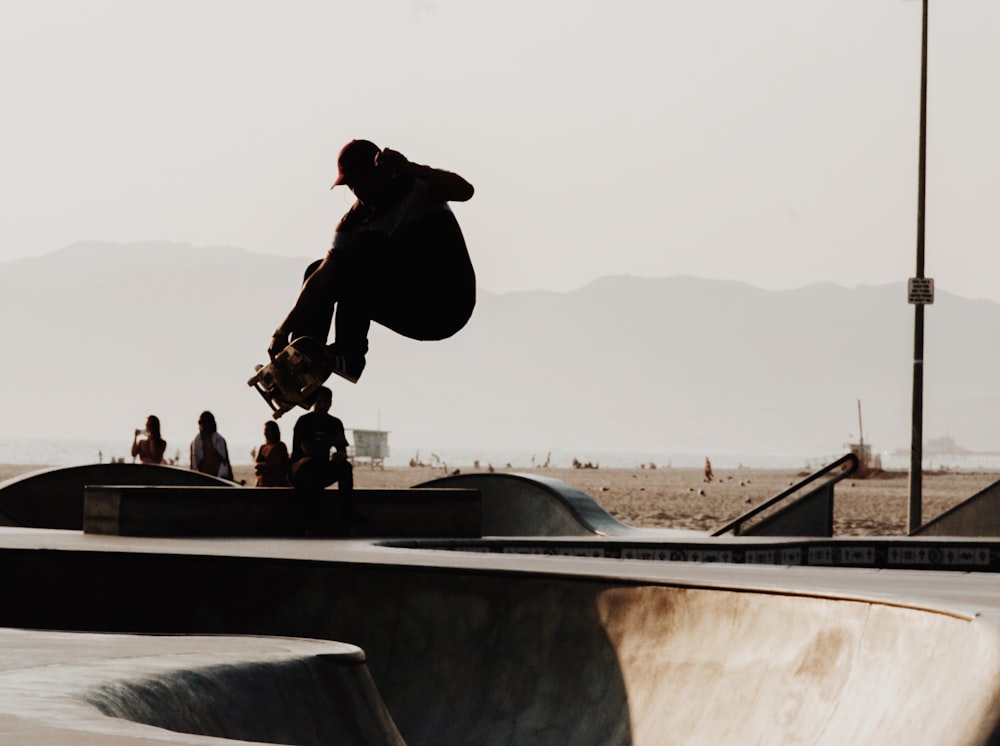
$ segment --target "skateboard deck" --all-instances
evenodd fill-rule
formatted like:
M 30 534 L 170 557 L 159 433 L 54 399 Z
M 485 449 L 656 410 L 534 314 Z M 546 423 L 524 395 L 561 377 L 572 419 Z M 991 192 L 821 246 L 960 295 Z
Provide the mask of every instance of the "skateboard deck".
M 248 380 L 248 385 L 254 387 L 271 408 L 275 420 L 297 405 L 307 409 L 312 406 L 317 390 L 332 373 L 324 345 L 314 338 L 301 337 L 294 340 L 267 364 L 255 366 L 255 374 Z

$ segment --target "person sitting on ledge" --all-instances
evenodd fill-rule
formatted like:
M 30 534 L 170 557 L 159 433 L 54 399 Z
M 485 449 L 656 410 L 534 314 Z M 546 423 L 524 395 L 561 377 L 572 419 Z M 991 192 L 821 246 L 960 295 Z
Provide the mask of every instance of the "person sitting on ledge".
M 353 488 L 353 467 L 348 458 L 347 450 L 348 444 L 343 424 L 340 419 L 329 414 L 332 403 L 332 391 L 324 386 L 318 389 L 312 410 L 299 418 L 294 427 L 290 474 L 292 486 L 301 489 L 323 489 L 337 482 L 340 492 L 351 492 Z
M 290 458 L 286 445 L 282 441 L 278 423 L 273 420 L 268 420 L 264 425 L 264 431 L 265 443 L 261 445 L 257 451 L 254 464 L 254 472 L 257 478 L 256 487 L 289 487 L 289 474 Z

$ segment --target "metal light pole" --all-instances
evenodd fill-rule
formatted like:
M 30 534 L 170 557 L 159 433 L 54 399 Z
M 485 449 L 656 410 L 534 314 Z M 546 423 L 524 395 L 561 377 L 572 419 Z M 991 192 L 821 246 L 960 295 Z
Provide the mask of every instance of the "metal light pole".
M 909 497 L 908 530 L 912 535 L 922 524 L 922 461 L 924 322 L 924 306 L 933 302 L 933 280 L 924 277 L 926 162 L 928 9 L 929 0 L 922 0 L 923 6 L 922 29 L 920 106 L 918 181 L 916 276 L 909 281 L 908 300 L 915 308 L 913 378 L 911 446 L 911 454 L 909 480 Z

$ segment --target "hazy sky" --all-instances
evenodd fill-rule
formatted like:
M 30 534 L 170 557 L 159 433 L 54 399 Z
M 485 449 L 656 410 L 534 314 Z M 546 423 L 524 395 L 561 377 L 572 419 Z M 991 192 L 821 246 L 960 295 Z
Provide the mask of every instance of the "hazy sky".
M 787 288 L 824 280 L 849 286 L 903 281 L 914 273 L 921 2 L 914 0 L 659 0 L 596 3 L 577 0 L 289 0 L 34 0 L 0 5 L 0 84 L 3 96 L 0 261 L 46 253 L 80 240 L 174 240 L 202 245 L 225 244 L 267 253 L 315 256 L 326 250 L 334 224 L 351 200 L 344 187 L 330 192 L 338 149 L 350 138 L 365 137 L 400 150 L 413 160 L 455 170 L 477 185 L 476 198 L 457 207 L 484 287 L 493 290 L 572 289 L 604 274 L 673 275 L 742 279 L 764 288 Z M 927 271 L 944 290 L 999 300 L 1000 170 L 1000 4 L 994 0 L 932 0 Z

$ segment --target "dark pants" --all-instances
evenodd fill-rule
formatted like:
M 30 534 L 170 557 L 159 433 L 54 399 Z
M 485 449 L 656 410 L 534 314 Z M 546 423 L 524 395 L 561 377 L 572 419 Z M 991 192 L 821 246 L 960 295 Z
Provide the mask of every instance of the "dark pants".
M 310 265 L 305 280 L 320 283 L 320 292 L 312 294 L 317 299 L 291 336 L 308 336 L 325 341 L 333 324 L 338 352 L 366 354 L 369 325 L 374 321 L 406 337 L 417 340 L 438 340 L 450 337 L 462 328 L 471 316 L 476 300 L 475 274 L 460 227 L 451 212 L 442 211 L 423 218 L 389 236 L 376 232 L 360 233 L 349 245 L 330 250 L 325 259 Z
M 350 492 L 353 488 L 353 466 L 349 461 L 341 459 L 331 460 L 320 457 L 304 457 L 295 461 L 291 466 L 290 475 L 292 486 L 299 489 L 321 490 L 337 482 L 339 491 Z
M 298 495 L 302 508 L 303 530 L 308 534 L 318 534 L 347 535 L 355 519 L 353 492 L 353 466 L 349 461 L 341 459 L 333 461 L 320 457 L 304 457 L 293 462 L 290 471 L 290 480 Z M 339 484 L 336 493 L 325 491 L 334 483 Z M 329 500 L 336 494 L 336 505 L 332 507 Z M 331 515 L 331 507 L 336 511 Z

